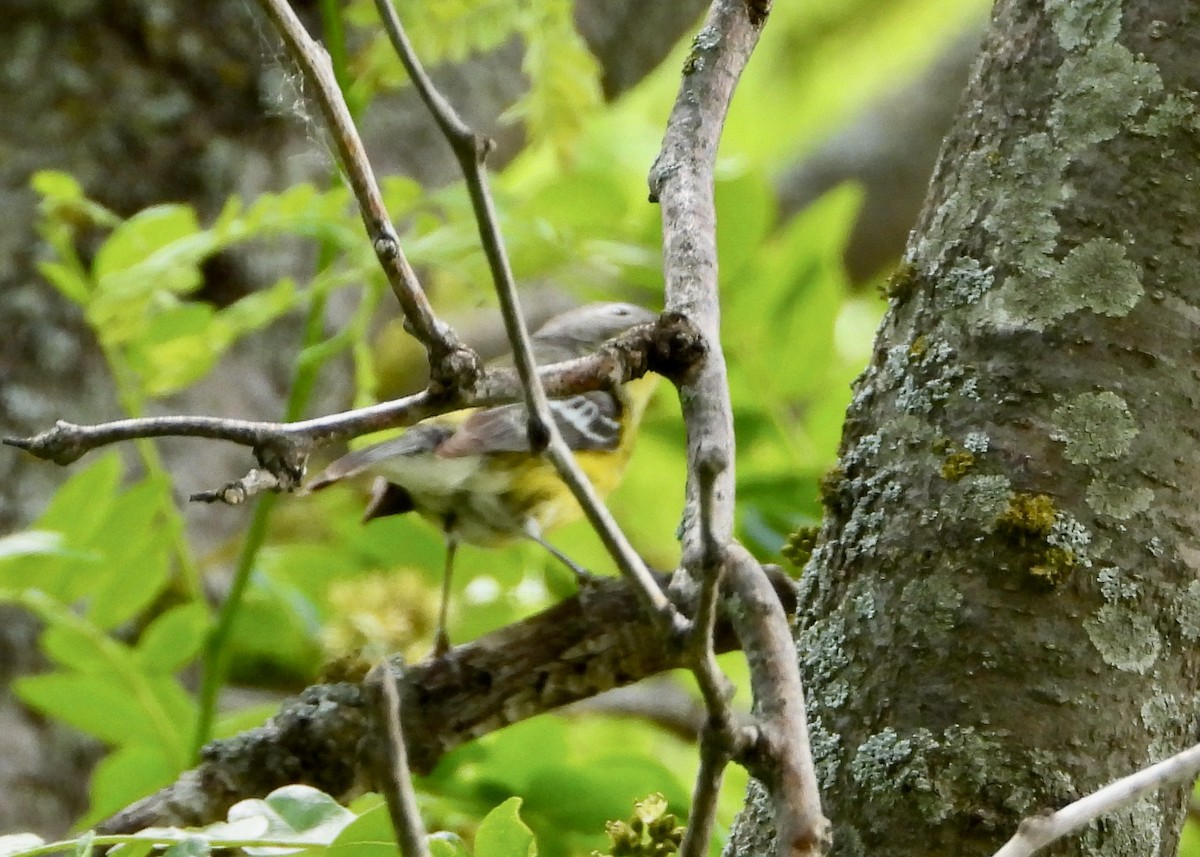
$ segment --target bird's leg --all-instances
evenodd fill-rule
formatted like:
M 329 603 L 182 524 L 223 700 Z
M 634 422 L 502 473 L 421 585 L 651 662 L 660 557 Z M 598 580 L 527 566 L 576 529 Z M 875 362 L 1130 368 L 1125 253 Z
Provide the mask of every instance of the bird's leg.
M 457 539 L 452 531 L 453 519 L 447 519 L 445 528 L 446 555 L 442 585 L 441 600 L 434 643 L 433 657 L 441 657 L 451 648 L 447 629 L 448 615 L 453 565 L 457 544 Z
M 597 581 L 598 577 L 573 561 L 558 549 L 541 537 L 538 527 L 533 523 L 526 525 L 526 535 L 540 545 L 561 562 L 572 572 L 576 579 L 578 587 L 582 590 L 592 587 Z

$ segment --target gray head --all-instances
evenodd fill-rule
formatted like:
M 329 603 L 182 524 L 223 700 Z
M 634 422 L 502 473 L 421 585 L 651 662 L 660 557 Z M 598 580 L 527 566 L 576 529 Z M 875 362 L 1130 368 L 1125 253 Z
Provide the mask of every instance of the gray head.
M 607 302 L 587 304 L 561 313 L 553 317 L 534 333 L 534 337 L 541 343 L 560 347 L 582 353 L 592 349 L 632 327 L 654 321 L 658 317 L 657 313 L 634 304 L 621 302 Z

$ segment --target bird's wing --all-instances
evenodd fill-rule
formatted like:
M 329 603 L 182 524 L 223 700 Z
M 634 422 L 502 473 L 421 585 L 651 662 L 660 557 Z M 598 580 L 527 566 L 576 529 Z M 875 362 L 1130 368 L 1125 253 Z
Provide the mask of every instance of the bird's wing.
M 439 457 L 452 458 L 500 452 L 521 452 L 529 450 L 528 426 L 525 405 L 509 404 L 477 411 L 468 417 L 451 436 L 438 446 L 436 453 Z M 593 391 L 588 393 L 549 401 L 553 418 L 568 447 L 574 451 L 615 449 L 619 445 L 621 432 L 620 417 L 621 405 L 609 391 Z
M 451 425 L 432 421 L 413 426 L 397 437 L 349 453 L 333 462 L 306 486 L 306 491 L 317 491 L 343 479 L 358 475 L 371 469 L 382 462 L 402 457 L 435 452 L 439 445 L 454 435 L 456 429 Z

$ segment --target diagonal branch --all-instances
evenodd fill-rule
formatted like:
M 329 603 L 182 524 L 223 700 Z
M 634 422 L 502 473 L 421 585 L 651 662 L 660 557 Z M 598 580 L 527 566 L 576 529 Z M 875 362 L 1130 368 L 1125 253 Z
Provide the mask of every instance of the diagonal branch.
M 327 53 L 308 33 L 286 0 L 259 0 L 259 5 L 272 22 L 314 93 L 361 211 L 362 218 L 376 255 L 403 310 L 409 329 L 428 350 L 431 375 L 435 385 L 455 389 L 469 389 L 480 372 L 480 361 L 475 353 L 461 344 L 450 327 L 436 318 L 411 266 L 403 252 L 363 146 L 335 76 Z
M 1140 798 L 1166 786 L 1191 782 L 1200 770 L 1200 743 L 1165 760 L 1114 782 L 1054 812 L 1045 815 L 1028 817 L 1022 821 L 1017 832 L 999 851 L 995 852 L 994 857 L 1028 857 L 1042 848 L 1079 830 L 1097 818 L 1133 803 Z
M 399 681 L 402 726 L 410 769 L 426 774 L 446 753 L 463 744 L 511 724 L 684 665 L 680 650 L 666 644 L 656 625 L 643 621 L 637 598 L 624 578 L 599 581 L 582 605 L 579 596 L 571 597 L 539 614 L 453 649 L 442 658 L 424 660 L 408 668 Z M 342 684 L 312 686 L 282 708 L 266 726 L 205 746 L 202 764 L 162 791 L 131 805 L 99 826 L 104 833 L 132 832 L 152 826 L 197 826 L 223 819 L 229 807 L 245 798 L 260 797 L 287 783 L 304 782 L 343 799 L 367 789 L 370 777 L 357 750 L 370 728 L 366 701 L 359 685 Z M 736 649 L 736 639 L 727 620 L 718 620 L 715 636 L 718 652 Z M 794 610 L 791 581 L 779 573 L 771 582 Z M 679 601 L 679 609 L 695 607 Z

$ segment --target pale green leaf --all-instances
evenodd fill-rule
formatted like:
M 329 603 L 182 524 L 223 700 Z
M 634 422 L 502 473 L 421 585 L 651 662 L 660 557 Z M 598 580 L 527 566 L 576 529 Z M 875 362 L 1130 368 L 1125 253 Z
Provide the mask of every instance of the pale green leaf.
M 136 647 L 136 658 L 149 671 L 167 674 L 175 672 L 193 659 L 202 645 L 211 625 L 211 616 L 205 606 L 195 601 L 174 607 L 156 618 L 144 631 Z
M 475 857 L 533 857 L 537 854 L 536 844 L 532 831 L 521 819 L 519 812 L 522 801 L 520 797 L 511 797 L 487 814 L 481 823 L 476 834 L 475 849 Z

